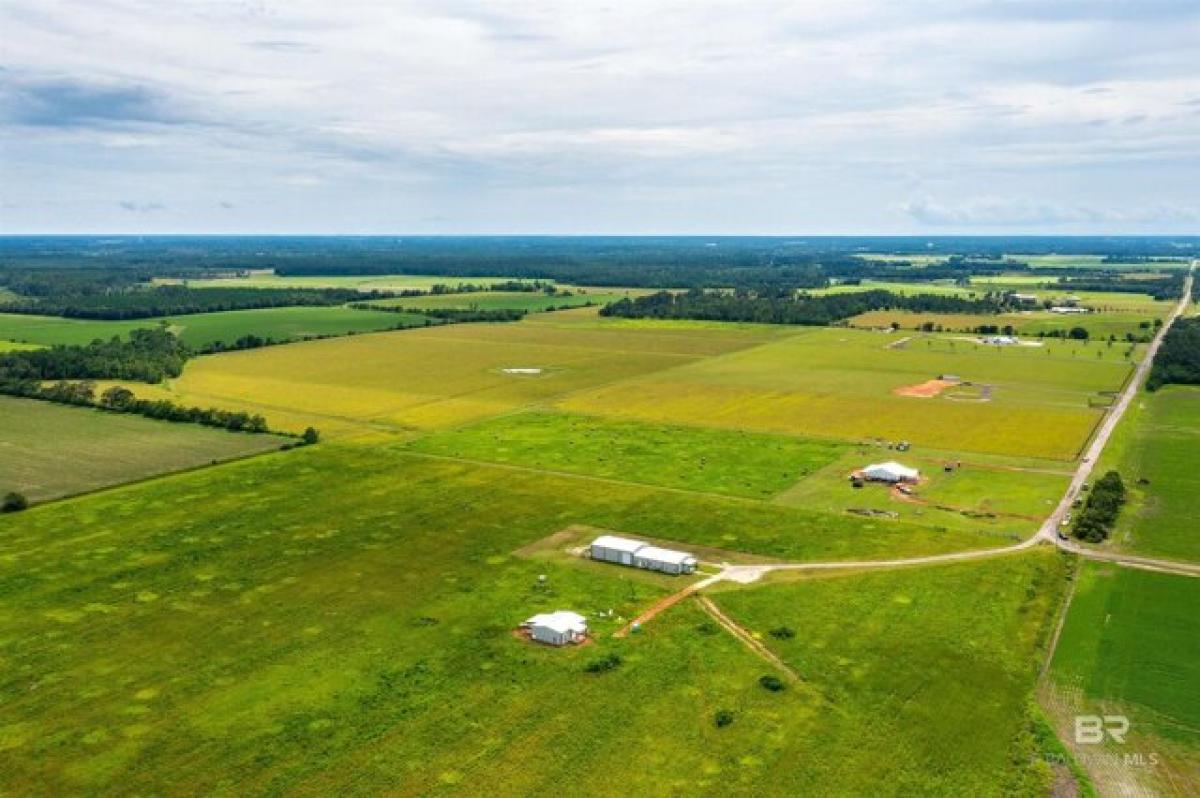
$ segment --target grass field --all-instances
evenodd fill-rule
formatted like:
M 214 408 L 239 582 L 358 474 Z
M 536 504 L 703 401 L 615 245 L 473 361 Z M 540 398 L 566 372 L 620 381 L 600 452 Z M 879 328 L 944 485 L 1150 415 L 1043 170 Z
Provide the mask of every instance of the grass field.
M 1058 716 L 1064 739 L 1072 740 L 1070 725 L 1075 714 L 1123 714 L 1130 722 L 1129 736 L 1123 745 L 1109 744 L 1099 750 L 1118 757 L 1141 755 L 1143 763 L 1114 766 L 1102 761 L 1096 766 L 1098 779 L 1116 785 L 1129 785 L 1158 794 L 1193 795 L 1200 786 L 1200 694 L 1200 618 L 1194 609 L 1200 605 L 1200 580 L 1088 562 L 1082 566 L 1075 595 L 1052 663 L 1050 687 L 1044 699 Z M 1144 763 L 1153 753 L 1159 760 L 1151 766 Z
M 42 345 L 36 344 L 21 343 L 10 341 L 6 341 L 0 340 L 0 353 L 29 350 L 41 348 Z
M 1065 459 L 1074 458 L 1100 416 L 1092 405 L 1102 392 L 1118 390 L 1132 368 L 1117 348 L 1054 343 L 1038 348 L 990 348 L 948 337 L 925 337 L 899 345 L 900 337 L 843 329 L 810 329 L 769 344 L 567 397 L 557 403 L 564 410 L 665 423 L 681 423 L 854 440 L 905 440 L 940 449 Z M 953 392 L 929 400 L 893 395 L 893 389 L 924 382 L 946 372 L 993 386 L 990 402 L 957 399 Z
M 74 494 L 167 472 L 176 471 L 278 448 L 286 440 L 277 436 L 234 433 L 187 424 L 171 423 L 0 395 L 0 494 L 16 489 L 34 502 Z
M 1043 550 L 986 562 L 905 571 L 829 577 L 714 594 L 715 602 L 797 670 L 804 681 L 797 690 L 812 693 L 820 703 L 814 716 L 802 720 L 769 751 L 769 765 L 778 794 L 998 795 L 1047 794 L 1048 768 L 1037 761 L 1030 712 L 1039 656 L 1050 633 L 1050 614 L 1065 586 L 1063 561 L 1055 552 Z M 783 626 L 796 631 L 793 638 L 779 639 L 769 633 Z M 881 768 L 890 773 L 885 784 L 877 780 Z
M 16 794 L 130 791 L 155 794 L 185 783 L 191 791 L 288 792 L 477 792 L 483 782 L 503 794 L 535 794 L 562 789 L 558 777 L 527 766 L 533 756 L 601 772 L 628 767 L 631 790 L 668 780 L 679 789 L 769 788 L 784 740 L 803 746 L 815 716 L 826 714 L 812 692 L 767 693 L 755 683 L 765 667 L 685 605 L 663 616 L 643 634 L 617 641 L 607 634 L 663 594 L 656 586 L 606 571 L 514 556 L 514 551 L 575 523 L 780 556 L 856 557 L 980 546 L 987 538 L 847 519 L 826 523 L 812 514 L 763 504 L 595 482 L 415 457 L 397 447 L 328 443 L 41 507 L 0 521 L 0 690 L 6 711 L 0 729 L 0 789 Z M 572 607 L 593 616 L 596 644 L 566 651 L 532 647 L 508 632 L 534 611 Z M 615 652 L 625 663 L 608 675 L 585 674 L 585 662 Z M 887 759 L 859 778 L 884 784 L 898 764 Z M 714 711 L 734 707 L 738 722 L 723 731 L 712 725 Z M 788 778 L 825 778 L 819 764 L 809 764 Z M 1004 614 L 1005 601 L 988 593 L 989 618 Z M 582 780 L 579 789 L 604 794 L 609 783 Z
M 505 416 L 473 426 L 421 438 L 412 445 L 415 450 L 438 455 L 504 463 L 693 490 L 759 498 L 771 496 L 836 459 L 847 448 L 841 444 L 723 430 L 650 425 L 565 414 L 539 412 Z
M 1200 389 L 1186 386 L 1168 386 L 1155 393 L 1141 393 L 1124 420 L 1102 464 L 1103 469 L 1114 468 L 1122 474 L 1130 491 L 1130 501 L 1123 510 L 1111 539 L 1113 545 L 1122 550 L 1172 559 L 1200 561 L 1200 527 L 1196 522 L 1197 499 L 1200 495 L 1200 477 L 1193 467 L 1200 448 Z
M 201 346 L 221 341 L 230 343 L 243 336 L 252 334 L 282 340 L 392 329 L 398 326 L 420 326 L 426 323 L 422 316 L 381 311 L 367 311 L 336 307 L 290 307 L 220 312 L 127 321 L 85 320 L 15 314 L 0 314 L 0 340 L 19 341 L 45 345 L 64 344 L 83 345 L 98 338 L 106 340 L 114 336 L 124 336 L 134 329 L 166 326 L 176 332 L 190 345 Z

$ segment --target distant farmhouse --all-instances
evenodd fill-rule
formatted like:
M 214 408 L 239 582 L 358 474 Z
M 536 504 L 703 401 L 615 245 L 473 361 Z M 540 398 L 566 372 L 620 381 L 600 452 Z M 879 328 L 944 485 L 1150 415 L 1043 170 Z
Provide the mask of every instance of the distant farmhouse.
M 1072 305 L 1057 305 L 1050 308 L 1050 312 L 1061 314 L 1085 314 L 1090 312 L 1089 308 Z
M 551 613 L 545 613 L 534 615 L 522 624 L 522 628 L 526 629 L 532 640 L 557 646 L 581 642 L 587 637 L 587 625 L 585 617 L 575 612 L 561 610 Z
M 1015 345 L 1019 343 L 1018 339 L 1014 336 L 1006 335 L 993 335 L 982 338 L 982 342 L 985 344 L 1001 346 Z
M 907 467 L 894 461 L 890 461 L 882 463 L 869 465 L 860 472 L 861 478 L 873 481 L 893 483 L 915 482 L 919 480 L 920 474 L 919 470 Z
M 1007 295 L 1011 300 L 1020 304 L 1034 304 L 1038 302 L 1038 297 L 1033 294 L 1018 293 L 1014 292 Z
M 695 572 L 697 565 L 697 559 L 689 553 L 652 546 L 641 541 L 603 534 L 590 544 L 589 551 L 591 559 L 672 574 L 689 574 Z

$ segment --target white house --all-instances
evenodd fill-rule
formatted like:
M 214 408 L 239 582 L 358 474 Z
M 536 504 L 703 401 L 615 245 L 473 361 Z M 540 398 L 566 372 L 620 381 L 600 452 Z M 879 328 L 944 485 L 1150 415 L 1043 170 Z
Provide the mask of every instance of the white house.
M 1051 312 L 1059 314 L 1085 314 L 1090 312 L 1089 308 L 1071 305 L 1069 306 L 1054 306 L 1050 308 Z
M 1014 292 L 1009 295 L 1013 301 L 1024 304 L 1032 304 L 1038 301 L 1037 295 L 1031 294 L 1018 293 Z
M 689 553 L 652 546 L 642 541 L 609 535 L 603 535 L 594 540 L 589 547 L 591 559 L 673 574 L 689 574 L 695 571 L 698 563 L 696 558 Z
M 529 631 L 531 639 L 552 645 L 559 646 L 582 641 L 587 635 L 587 625 L 585 617 L 575 612 L 561 610 L 551 613 L 542 613 L 531 617 L 521 625 Z
M 890 483 L 915 482 L 920 478 L 919 470 L 907 467 L 893 461 L 869 465 L 860 472 L 865 479 Z
M 982 342 L 986 344 L 1000 346 L 1014 345 L 1020 342 L 1018 340 L 1015 336 L 1005 335 L 992 335 L 982 339 Z

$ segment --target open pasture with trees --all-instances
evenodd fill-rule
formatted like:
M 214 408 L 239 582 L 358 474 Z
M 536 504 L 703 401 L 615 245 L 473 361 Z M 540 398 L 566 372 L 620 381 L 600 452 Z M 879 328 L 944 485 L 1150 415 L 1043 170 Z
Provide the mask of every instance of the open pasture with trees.
M 15 490 L 34 502 L 79 493 L 156 475 L 276 449 L 288 440 L 276 436 L 226 432 L 192 425 L 163 422 L 132 416 L 0 395 L 0 494 Z
M 715 602 L 800 674 L 803 689 L 817 694 L 823 708 L 810 722 L 811 731 L 787 742 L 774 762 L 773 779 L 786 779 L 783 794 L 1047 794 L 1050 774 L 1035 740 L 1031 710 L 1039 664 L 1052 629 L 1052 611 L 1065 589 L 1065 561 L 1055 551 L 1037 551 L 980 562 L 901 571 L 831 575 L 712 594 Z M 891 774 L 886 786 L 876 782 L 881 767 Z M 782 628 L 796 631 L 794 635 L 774 633 Z
M 757 684 L 767 667 L 688 604 L 676 607 L 641 634 L 616 640 L 609 633 L 664 594 L 659 587 L 623 576 L 514 556 L 514 551 L 575 523 L 786 557 L 845 558 L 892 556 L 1002 543 L 978 534 L 935 534 L 922 528 L 829 517 L 757 503 L 636 486 L 598 486 L 591 480 L 432 460 L 389 446 L 327 443 L 46 506 L 0 520 L 0 691 L 6 710 L 0 729 L 0 786 L 11 792 L 161 792 L 183 782 L 195 789 L 327 793 L 343 790 L 474 791 L 484 778 L 495 789 L 522 794 L 547 790 L 558 778 L 528 767 L 530 757 L 549 757 L 558 767 L 629 768 L 633 784 L 670 783 L 727 792 L 730 785 L 771 790 L 779 766 L 788 763 L 789 792 L 804 783 L 827 784 L 842 757 L 859 758 L 858 783 L 886 785 L 899 773 L 914 779 L 916 771 L 893 758 L 876 759 L 871 771 L 851 732 L 872 725 L 857 703 L 848 719 L 822 696 L 832 685 L 770 693 Z M 533 612 L 575 607 L 591 617 L 596 643 L 563 651 L 531 646 L 510 632 Z M 989 591 L 970 633 L 982 637 L 1039 623 L 1043 615 L 1008 599 L 1027 595 L 1025 583 L 1007 592 Z M 930 690 L 991 683 L 1005 669 L 957 658 L 972 670 L 924 675 Z M 1021 709 L 1005 704 L 990 711 L 1005 747 L 1022 724 Z M 864 649 L 855 664 L 880 675 L 891 667 L 897 648 Z M 967 758 L 954 778 L 997 779 L 986 762 Z M 953 739 L 951 727 L 921 729 L 922 745 Z M 1009 656 L 1026 659 L 1027 632 L 1019 633 Z M 713 723 L 722 708 L 736 717 L 726 730 Z M 1033 590 L 1024 602 L 1048 601 L 1047 590 Z M 609 784 L 585 780 L 579 786 L 605 793 Z M 616 664 L 590 674 L 592 661 Z M 961 604 L 964 588 L 945 588 Z
M 1119 390 L 1132 369 L 1123 352 L 1100 344 L 1053 342 L 1043 347 L 993 347 L 947 336 L 914 338 L 845 329 L 802 330 L 779 341 L 566 397 L 556 404 L 562 409 L 599 415 L 854 440 L 909 441 L 933 448 L 1067 460 L 1075 457 L 1099 419 L 1105 393 Z M 931 380 L 943 374 L 957 375 L 976 384 L 992 386 L 988 398 L 949 391 L 929 399 L 895 396 L 894 389 Z
M 560 413 L 534 412 L 502 416 L 476 425 L 434 434 L 413 442 L 415 451 L 453 457 L 496 462 L 692 490 L 758 498 L 770 497 L 839 457 L 846 448 L 843 444 L 737 431 L 647 424 Z
M 1106 563 L 1085 562 L 1079 571 L 1078 582 L 1052 663 L 1046 701 L 1055 716 L 1063 740 L 1072 740 L 1074 715 L 1125 715 L 1131 725 L 1124 745 L 1108 745 L 1106 753 L 1120 756 L 1126 754 L 1157 755 L 1157 765 L 1125 766 L 1118 780 L 1157 794 L 1190 795 L 1200 788 L 1200 771 L 1195 764 L 1200 753 L 1200 658 L 1200 579 L 1116 567 Z
M 161 278 L 155 281 L 162 284 L 185 283 L 192 288 L 221 288 L 230 287 L 265 288 L 348 289 L 353 289 L 364 293 L 389 291 L 398 292 L 407 290 L 430 291 L 436 286 L 452 287 L 461 283 L 480 284 L 484 285 L 505 282 L 513 278 L 500 276 L 458 277 L 439 275 L 376 274 L 283 275 L 266 272 L 253 272 L 240 276 L 182 280 L 167 278 Z

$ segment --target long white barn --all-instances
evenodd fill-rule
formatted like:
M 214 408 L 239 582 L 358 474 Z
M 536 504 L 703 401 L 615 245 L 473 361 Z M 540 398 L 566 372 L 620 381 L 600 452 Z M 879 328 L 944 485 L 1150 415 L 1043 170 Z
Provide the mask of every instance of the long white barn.
M 641 541 L 609 535 L 602 535 L 590 543 L 589 552 L 592 559 L 645 569 L 673 574 L 689 574 L 695 572 L 698 560 L 691 554 L 650 545 Z

